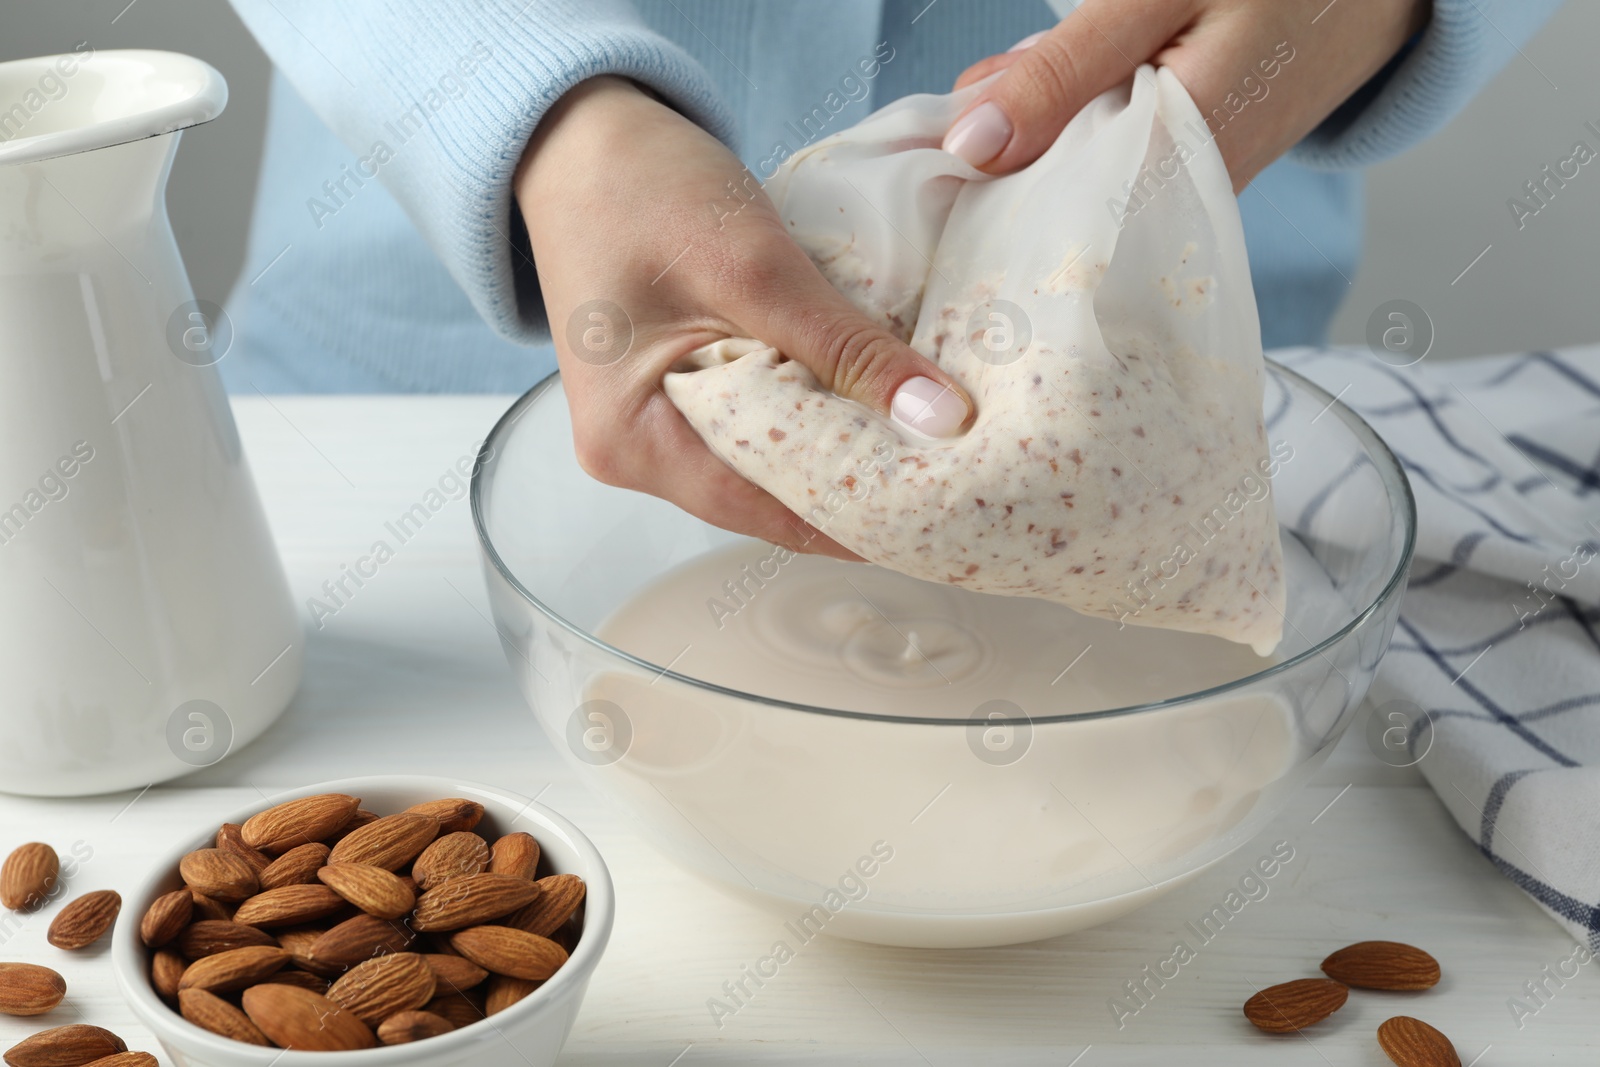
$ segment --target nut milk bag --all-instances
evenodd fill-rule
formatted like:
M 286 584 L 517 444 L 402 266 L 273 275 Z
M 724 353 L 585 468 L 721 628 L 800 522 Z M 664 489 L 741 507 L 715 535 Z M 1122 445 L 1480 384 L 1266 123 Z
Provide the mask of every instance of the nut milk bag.
M 1143 66 L 1132 80 L 1085 106 L 1038 161 L 1014 175 L 990 179 L 937 146 L 973 93 L 908 97 L 792 157 L 767 188 L 791 233 L 829 280 L 863 310 L 961 382 L 976 403 L 976 419 L 960 437 L 932 441 L 826 389 L 804 367 L 755 339 L 727 339 L 697 350 L 663 379 L 668 396 L 713 450 L 735 469 L 864 559 L 912 576 L 989 593 L 1046 598 L 1091 616 L 1220 636 L 1269 654 L 1282 636 L 1283 565 L 1268 475 L 1275 470 L 1262 420 L 1264 364 L 1242 229 L 1229 175 L 1197 109 L 1173 73 Z

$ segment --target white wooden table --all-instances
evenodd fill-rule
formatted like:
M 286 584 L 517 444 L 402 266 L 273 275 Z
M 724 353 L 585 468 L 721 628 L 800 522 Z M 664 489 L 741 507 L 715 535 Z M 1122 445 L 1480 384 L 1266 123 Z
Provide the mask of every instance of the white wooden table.
M 1317 780 L 1263 836 L 1184 889 L 1119 922 L 1058 940 L 1004 949 L 959 952 L 886 949 L 823 938 L 809 944 L 737 1014 L 717 1026 L 706 1002 L 782 934 L 778 921 L 676 870 L 571 777 L 521 701 L 489 621 L 466 500 L 452 501 L 309 641 L 305 682 L 295 704 L 266 736 L 212 768 L 146 792 L 62 802 L 0 797 L 0 848 L 33 838 L 93 849 L 67 894 L 130 884 L 151 854 L 221 812 L 290 786 L 363 773 L 454 773 L 535 795 L 582 825 L 606 855 L 618 887 L 618 921 L 562 1063 L 651 1067 L 779 1063 L 1142 1065 L 1386 1064 L 1373 1031 L 1390 1014 L 1415 1014 L 1441 1027 L 1477 1067 L 1600 1062 L 1600 960 L 1584 968 L 1518 1029 L 1507 1002 L 1574 948 L 1566 934 L 1489 866 L 1414 771 L 1388 768 L 1367 751 L 1358 722 Z M 471 454 L 509 397 L 251 398 L 236 401 L 238 421 L 298 602 L 359 556 L 461 456 Z M 1315 974 L 1321 957 L 1339 945 L 1373 937 L 1415 942 L 1440 958 L 1445 980 L 1429 994 L 1354 994 L 1345 1009 L 1304 1036 L 1266 1037 L 1245 1023 L 1239 1008 L 1255 987 Z M 70 1008 L 31 1022 L 0 1016 L 0 1049 L 48 1023 L 86 1020 L 118 1030 L 136 1048 L 157 1048 L 115 994 L 104 946 L 80 955 L 55 951 L 44 939 L 54 909 L 0 925 L 0 959 L 47 963 L 67 976 Z M 1297 852 L 1264 899 L 1249 905 L 1118 1029 L 1108 1001 L 1170 953 L 1172 944 L 1278 839 Z

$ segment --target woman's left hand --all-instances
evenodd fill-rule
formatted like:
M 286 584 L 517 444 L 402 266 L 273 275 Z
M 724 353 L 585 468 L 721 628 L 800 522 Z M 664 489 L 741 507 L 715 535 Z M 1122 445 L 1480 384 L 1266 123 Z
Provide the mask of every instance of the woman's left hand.
M 982 60 L 961 74 L 958 88 L 1000 71 L 1005 72 L 951 127 L 943 146 L 985 172 L 1004 175 L 1031 163 L 1051 145 L 1070 119 L 1095 96 L 1127 79 L 1141 62 L 1170 68 L 1186 88 L 1211 128 L 1237 190 L 1312 130 L 1385 65 L 1429 20 L 1432 0 L 1087 0 L 1053 29 L 1024 40 L 1007 53 Z

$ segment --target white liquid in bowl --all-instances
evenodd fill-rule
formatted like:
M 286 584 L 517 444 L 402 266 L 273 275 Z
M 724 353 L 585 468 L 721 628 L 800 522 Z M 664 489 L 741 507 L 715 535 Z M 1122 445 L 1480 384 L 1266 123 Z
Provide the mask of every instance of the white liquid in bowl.
M 742 544 L 694 559 L 643 589 L 596 629 L 602 640 L 675 672 L 744 692 L 826 708 L 955 721 L 944 723 L 881 722 L 777 708 L 641 672 L 610 672 L 593 678 L 584 699 L 611 702 L 627 722 L 627 753 L 600 770 L 671 844 L 668 851 L 719 880 L 750 887 L 804 911 L 880 841 L 894 851 L 834 920 L 831 932 L 899 943 L 982 944 L 1061 932 L 1060 909 L 1095 911 L 1098 904 L 1195 871 L 1249 836 L 1247 822 L 1269 789 L 1306 757 L 1287 706 L 1267 693 L 1234 694 L 1170 710 L 1051 723 L 1034 720 L 1139 704 L 1196 692 L 1257 672 L 1272 663 L 1222 639 L 1093 620 L 1044 601 L 983 595 L 915 580 L 872 566 L 777 554 L 766 545 Z M 1024 912 L 1058 913 L 1026 934 L 990 936 L 996 918 Z M 922 934 L 874 930 L 874 915 L 900 930 L 922 923 Z

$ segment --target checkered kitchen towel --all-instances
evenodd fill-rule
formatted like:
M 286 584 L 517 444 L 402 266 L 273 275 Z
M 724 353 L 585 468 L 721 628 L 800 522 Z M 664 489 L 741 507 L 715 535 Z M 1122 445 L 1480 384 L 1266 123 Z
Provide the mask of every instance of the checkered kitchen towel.
M 1273 353 L 1274 358 L 1336 393 L 1378 431 L 1403 463 L 1417 498 L 1419 521 L 1417 552 L 1394 641 L 1371 693 L 1375 705 L 1399 699 L 1421 705 L 1433 718 L 1431 746 L 1417 765 L 1457 821 L 1490 861 L 1592 950 L 1600 951 L 1600 347 L 1393 367 L 1365 350 L 1297 350 Z

